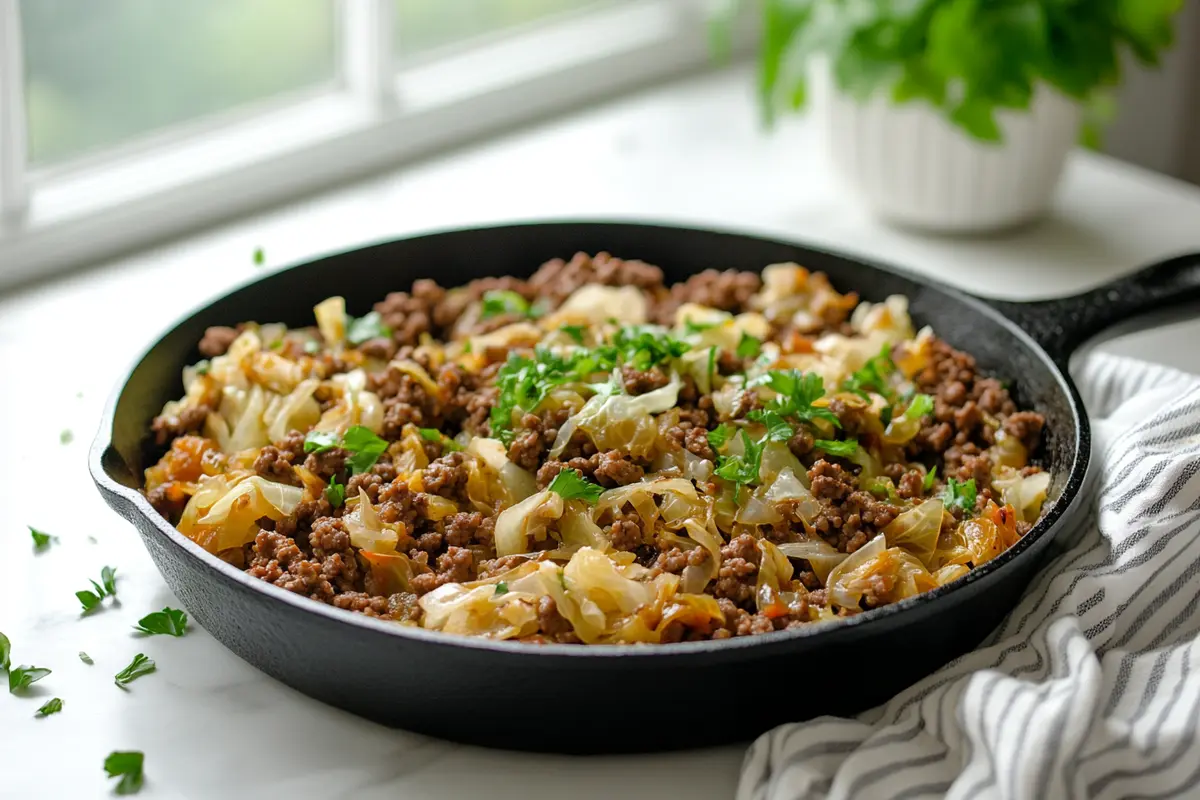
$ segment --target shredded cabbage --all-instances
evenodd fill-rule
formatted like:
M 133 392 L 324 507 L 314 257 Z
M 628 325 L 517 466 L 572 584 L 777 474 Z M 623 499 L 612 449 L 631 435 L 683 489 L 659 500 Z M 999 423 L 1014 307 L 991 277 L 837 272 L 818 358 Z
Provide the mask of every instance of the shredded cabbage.
M 178 529 L 210 552 L 215 553 L 242 546 L 254 540 L 259 530 L 257 520 L 264 517 L 278 521 L 294 513 L 304 496 L 303 489 L 269 481 L 257 475 L 230 478 L 226 475 L 216 475 L 202 480 L 198 491 L 189 500 Z
M 832 570 L 848 558 L 847 554 L 841 552 L 821 539 L 811 539 L 805 541 L 781 544 L 777 547 L 783 554 L 791 558 L 798 558 L 807 560 L 812 570 L 823 584 L 827 584 Z
M 332 347 L 343 344 L 345 340 L 347 327 L 347 317 L 344 298 L 336 296 L 324 300 L 314 308 L 314 312 L 320 333 L 326 344 Z
M 550 451 L 550 457 L 555 458 L 563 452 L 576 429 L 584 430 L 599 450 L 624 449 L 636 456 L 648 456 L 653 452 L 658 436 L 653 414 L 665 412 L 676 406 L 683 381 L 674 373 L 668 385 L 638 396 L 619 394 L 597 394 L 587 401 L 581 410 L 563 424 Z
M 935 561 L 935 557 L 944 514 L 944 505 L 941 499 L 929 499 L 902 513 L 883 529 L 883 534 L 889 547 L 901 547 L 921 560 L 927 567 L 931 567 Z
M 532 541 L 544 541 L 548 525 L 561 517 L 564 510 L 564 501 L 560 495 L 545 489 L 500 512 L 495 525 L 495 544 L 498 557 L 529 552 Z

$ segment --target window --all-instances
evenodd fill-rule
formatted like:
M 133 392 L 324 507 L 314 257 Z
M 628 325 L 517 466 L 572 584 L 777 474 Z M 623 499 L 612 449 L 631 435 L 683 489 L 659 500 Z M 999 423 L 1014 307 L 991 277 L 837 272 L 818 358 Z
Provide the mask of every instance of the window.
M 358 175 L 386 168 L 520 122 L 569 110 L 618 91 L 708 63 L 704 0 L 108 0 L 0 0 L 0 286 L 104 258 L 118 251 L 247 212 Z

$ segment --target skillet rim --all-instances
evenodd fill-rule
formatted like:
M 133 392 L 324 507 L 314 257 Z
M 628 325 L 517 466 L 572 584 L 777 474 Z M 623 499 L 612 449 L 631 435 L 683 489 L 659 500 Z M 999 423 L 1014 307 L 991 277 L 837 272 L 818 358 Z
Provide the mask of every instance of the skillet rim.
M 551 218 L 538 220 L 435 228 L 404 236 L 382 239 L 319 255 L 250 278 L 192 308 L 167 327 L 126 368 L 106 401 L 88 456 L 89 473 L 108 505 L 144 536 L 145 530 L 133 520 L 134 512 L 189 556 L 199 558 L 213 580 L 226 580 L 325 619 L 354 625 L 362 630 L 424 644 L 488 651 L 501 656 L 532 656 L 580 658 L 649 657 L 683 657 L 737 652 L 750 648 L 775 648 L 821 635 L 828 639 L 868 634 L 873 623 L 899 618 L 915 621 L 935 603 L 999 572 L 1051 532 L 1079 500 L 1091 457 L 1090 423 L 1077 389 L 1066 368 L 1012 320 L 983 299 L 934 279 L 873 259 L 742 229 L 702 227 L 644 220 Z M 884 272 L 936 290 L 1000 324 L 1048 369 L 1069 400 L 1077 439 L 1073 456 L 1060 496 L 1031 530 L 1003 554 L 950 583 L 924 593 L 847 618 L 835 625 L 814 625 L 752 636 L 640 646 L 634 645 L 583 646 L 557 643 L 536 645 L 433 631 L 372 618 L 320 603 L 255 578 L 200 547 L 177 530 L 151 506 L 143 494 L 120 483 L 104 468 L 105 455 L 112 447 L 117 405 L 137 369 L 162 342 L 182 325 L 238 293 L 299 267 L 400 241 L 502 229 L 529 229 L 574 226 L 621 226 L 734 237 L 788 247 L 796 247 Z

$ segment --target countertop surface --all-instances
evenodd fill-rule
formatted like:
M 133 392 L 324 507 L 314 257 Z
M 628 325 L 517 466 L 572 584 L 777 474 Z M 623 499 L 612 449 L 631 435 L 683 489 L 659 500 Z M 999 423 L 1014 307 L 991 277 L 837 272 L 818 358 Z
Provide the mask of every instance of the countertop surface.
M 975 291 L 1011 298 L 1047 297 L 1080 291 L 1167 255 L 1200 249 L 1200 190 L 1093 154 L 1075 154 L 1052 214 L 1025 229 L 987 238 L 934 238 L 881 226 L 842 193 L 825 165 L 816 124 L 790 119 L 768 138 L 758 129 L 748 72 L 736 70 L 688 79 L 516 133 L 0 298 L 0 354 L 5 384 L 0 396 L 0 487 L 6 512 L 0 526 L 0 630 L 12 640 L 14 662 L 53 669 L 26 697 L 0 696 L 0 797 L 87 798 L 110 793 L 101 763 L 112 750 L 144 750 L 147 781 L 141 797 L 486 797 L 490 800 L 537 797 L 727 798 L 734 792 L 744 745 L 694 752 L 619 758 L 571 758 L 480 750 L 386 729 L 308 699 L 255 671 L 194 625 L 185 638 L 139 638 L 130 627 L 147 612 L 177 605 L 130 527 L 102 504 L 86 472 L 86 453 L 108 393 L 144 347 L 185 310 L 255 274 L 324 253 L 432 228 L 551 217 L 641 219 L 733 228 L 808 241 L 896 263 Z M 1200 373 L 1200 319 L 1107 343 L 1103 348 Z M 117 567 L 118 602 L 82 618 L 75 594 L 107 564 Z M 122 690 L 111 679 L 139 651 L 155 659 L 159 669 Z M 58 537 L 46 551 L 34 553 L 27 524 Z M 35 710 L 51 696 L 64 699 L 62 713 L 36 720 Z M 563 727 L 586 724 L 586 709 L 563 709 Z M 610 702 L 643 703 L 638 691 L 623 699 L 615 689 Z M 254 268 L 251 253 L 261 246 L 267 265 Z

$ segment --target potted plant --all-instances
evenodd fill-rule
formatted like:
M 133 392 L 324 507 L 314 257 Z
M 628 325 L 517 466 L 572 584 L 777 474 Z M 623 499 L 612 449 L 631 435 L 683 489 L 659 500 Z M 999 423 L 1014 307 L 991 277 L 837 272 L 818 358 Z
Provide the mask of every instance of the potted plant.
M 1013 226 L 1035 218 L 1047 209 L 1071 148 L 1078 139 L 1097 140 L 1097 114 L 1121 76 L 1121 62 L 1128 54 L 1151 66 L 1172 42 L 1174 17 L 1184 0 L 757 0 L 763 13 L 758 80 L 759 99 L 768 124 L 780 110 L 802 110 L 811 98 L 821 106 L 833 164 L 875 213 L 895 222 L 940 231 L 984 231 Z

